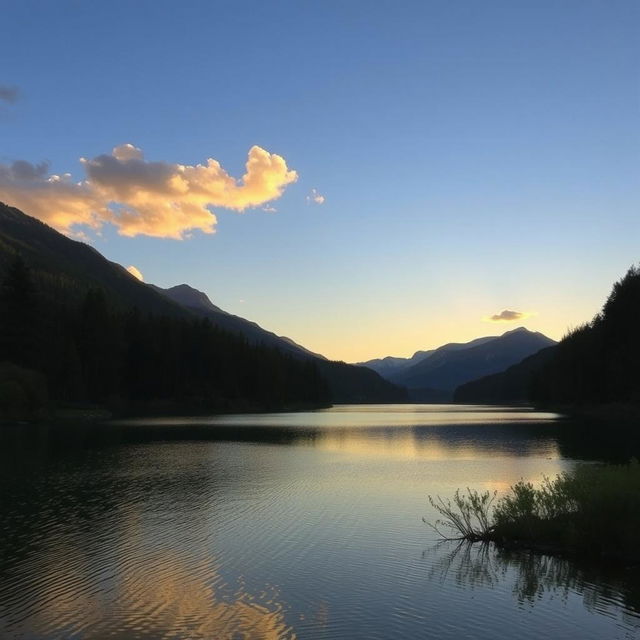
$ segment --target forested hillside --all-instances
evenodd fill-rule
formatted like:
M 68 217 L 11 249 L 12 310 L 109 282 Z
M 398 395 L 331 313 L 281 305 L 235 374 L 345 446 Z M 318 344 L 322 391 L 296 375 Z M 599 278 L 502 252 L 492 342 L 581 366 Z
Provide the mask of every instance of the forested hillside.
M 622 279 L 614 285 L 612 291 L 601 312 L 590 322 L 569 333 L 558 345 L 550 362 L 543 366 L 536 377 L 532 392 L 532 400 L 543 403 L 585 405 L 589 404 L 620 403 L 640 404 L 640 267 L 632 267 Z
M 8 362 L 0 372 L 0 411 L 7 413 L 9 404 L 42 405 L 47 387 L 53 405 L 96 405 L 127 412 L 201 411 L 235 409 L 270 409 L 305 406 L 325 406 L 332 402 L 402 402 L 407 393 L 369 370 L 337 362 L 331 362 L 242 318 L 228 314 L 209 303 L 204 311 L 172 298 L 167 292 L 143 283 L 85 243 L 74 241 L 17 209 L 0 203 L 0 363 Z M 189 288 L 191 294 L 205 295 Z
M 461 385 L 454 391 L 454 402 L 468 404 L 499 404 L 528 403 L 531 399 L 534 382 L 540 370 L 553 356 L 556 346 L 551 346 L 543 349 L 501 372 L 480 378 Z
M 33 281 L 29 269 L 21 258 L 16 258 L 7 271 L 0 294 L 0 361 L 43 374 L 52 403 L 58 406 L 91 404 L 122 412 L 202 411 L 232 409 L 270 409 L 287 407 L 327 405 L 329 401 L 328 389 L 314 362 L 297 360 L 272 348 L 253 346 L 240 337 L 218 329 L 207 319 L 151 315 L 135 309 L 124 311 L 113 305 L 101 289 L 89 290 L 77 306 L 64 299 L 57 303 L 41 293 Z M 11 403 L 23 403 L 33 391 L 19 374 L 4 384 L 0 383 L 0 405 L 9 411 Z

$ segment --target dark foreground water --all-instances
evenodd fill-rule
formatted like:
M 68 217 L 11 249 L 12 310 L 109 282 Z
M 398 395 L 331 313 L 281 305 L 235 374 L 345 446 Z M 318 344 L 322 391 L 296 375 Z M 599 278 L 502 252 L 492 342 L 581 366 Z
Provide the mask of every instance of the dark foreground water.
M 535 482 L 594 458 L 617 454 L 603 446 L 611 439 L 557 420 L 555 415 L 500 408 L 407 405 L 403 406 L 352 406 L 307 413 L 140 421 L 101 426 L 48 427 L 4 427 L 0 431 L 0 638 L 47 639 L 137 639 L 342 638 L 607 639 L 640 637 L 640 588 L 635 570 L 585 566 L 544 556 L 499 552 L 492 546 L 444 544 L 420 518 L 435 519 L 426 495 L 450 496 L 459 486 L 502 491 L 521 478 Z M 617 452 L 624 457 L 630 451 L 622 445 Z

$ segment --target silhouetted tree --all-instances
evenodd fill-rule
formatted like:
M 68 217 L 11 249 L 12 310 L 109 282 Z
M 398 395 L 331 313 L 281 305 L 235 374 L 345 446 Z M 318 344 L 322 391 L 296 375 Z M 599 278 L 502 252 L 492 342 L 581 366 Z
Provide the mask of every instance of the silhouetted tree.
M 47 289 L 47 305 L 39 305 L 30 271 L 22 260 L 16 259 L 7 272 L 0 293 L 0 359 L 41 371 L 47 378 L 52 399 L 60 403 L 95 403 L 137 411 L 158 410 L 203 411 L 234 408 L 273 409 L 289 405 L 326 403 L 329 399 L 327 387 L 315 364 L 290 357 L 273 348 L 249 344 L 244 337 L 221 330 L 208 319 L 156 316 L 115 306 L 102 289 L 90 289 L 81 295 L 55 297 L 51 292 L 60 290 L 60 282 L 41 279 L 37 281 Z
M 556 347 L 553 358 L 536 376 L 533 391 L 533 401 L 561 404 L 592 404 L 618 402 L 631 402 L 640 403 L 640 295 L 640 268 L 632 267 L 622 279 L 615 284 L 601 312 L 590 322 L 570 332 Z
M 37 323 L 38 313 L 36 293 L 30 271 L 26 264 L 20 256 L 16 256 L 7 271 L 0 293 L 0 360 L 7 360 L 11 362 L 29 367 L 34 367 L 37 337 Z
M 117 323 L 108 307 L 104 292 L 98 289 L 93 289 L 87 293 L 81 308 L 79 321 L 77 325 L 77 344 L 83 377 L 86 387 L 87 398 L 94 402 L 103 402 L 117 392 L 118 382 L 118 367 L 120 356 L 120 343 L 117 328 Z

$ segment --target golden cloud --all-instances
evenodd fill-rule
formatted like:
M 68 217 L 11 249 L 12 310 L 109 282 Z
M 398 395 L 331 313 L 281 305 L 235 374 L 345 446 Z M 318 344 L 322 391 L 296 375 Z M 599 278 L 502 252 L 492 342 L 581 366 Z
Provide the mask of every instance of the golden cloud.
M 126 272 L 127 271 L 137 279 L 142 282 L 144 282 L 143 274 L 142 274 L 138 268 L 133 265 L 131 265 L 126 268 Z
M 499 313 L 483 318 L 483 320 L 490 322 L 512 322 L 525 319 L 536 314 L 529 312 L 523 312 L 506 309 Z
M 217 220 L 209 207 L 219 207 L 241 212 L 248 208 L 257 207 L 280 197 L 287 185 L 297 180 L 297 172 L 288 169 L 285 159 L 254 145 L 249 151 L 245 172 L 240 181 L 229 175 L 216 160 L 209 158 L 205 164 L 189 165 L 145 161 L 143 151 L 130 143 L 114 147 L 111 154 L 104 154 L 92 159 L 80 158 L 88 179 L 75 183 L 69 175 L 48 175 L 48 166 L 19 161 L 9 165 L 0 165 L 0 198 L 70 235 L 77 224 L 97 229 L 106 223 L 114 224 L 120 235 L 129 236 L 143 235 L 179 239 L 186 237 L 194 230 L 213 234 Z

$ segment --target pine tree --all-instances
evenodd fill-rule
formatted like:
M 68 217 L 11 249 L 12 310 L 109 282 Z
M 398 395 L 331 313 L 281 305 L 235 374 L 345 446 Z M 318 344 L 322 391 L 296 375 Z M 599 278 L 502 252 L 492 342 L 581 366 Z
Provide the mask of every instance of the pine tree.
M 18 255 L 10 265 L 0 291 L 0 360 L 7 360 L 16 364 L 28 367 L 33 367 L 35 363 L 37 335 L 37 297 L 30 270 L 22 258 Z

